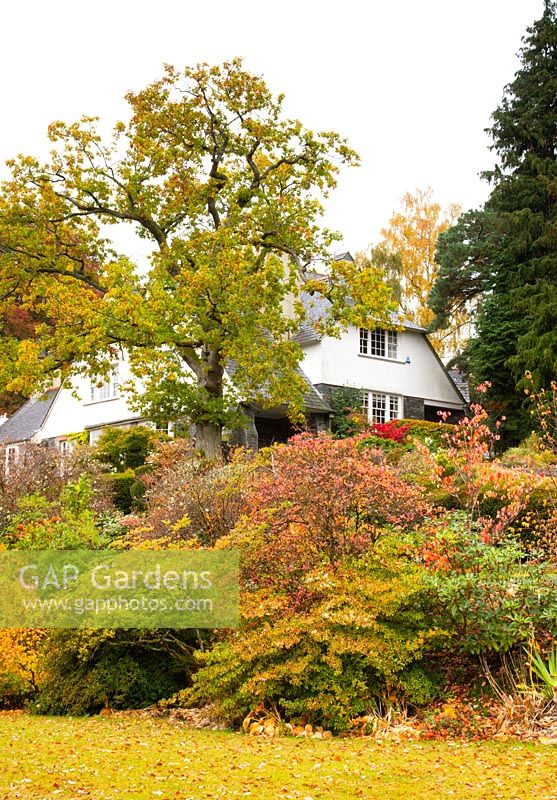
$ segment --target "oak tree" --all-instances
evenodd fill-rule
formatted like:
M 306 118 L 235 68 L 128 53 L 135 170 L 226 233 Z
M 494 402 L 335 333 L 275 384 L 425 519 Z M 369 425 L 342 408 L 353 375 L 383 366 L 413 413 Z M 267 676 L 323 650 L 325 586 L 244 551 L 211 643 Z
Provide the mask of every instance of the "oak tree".
M 111 137 L 100 134 L 98 119 L 87 117 L 75 124 L 53 123 L 48 130 L 53 149 L 46 163 L 25 155 L 10 161 L 11 173 L 0 194 L 0 300 L 41 316 L 30 339 L 3 338 L 0 389 L 31 393 L 57 371 L 64 378 L 73 374 L 107 375 L 120 348 L 125 350 L 142 388 L 135 401 L 153 416 L 185 417 L 195 424 L 197 445 L 211 456 L 219 455 L 222 427 L 238 424 L 238 401 L 289 406 L 292 414 L 301 413 L 304 385 L 296 368 L 302 352 L 292 338 L 304 313 L 299 297 L 302 289 L 321 292 L 331 300 L 331 313 L 322 325 L 331 334 L 350 322 L 373 325 L 389 308 L 389 293 L 376 270 L 330 259 L 329 252 L 336 235 L 319 227 L 322 200 L 335 185 L 340 166 L 357 164 L 357 155 L 336 132 L 314 133 L 282 113 L 283 96 L 274 97 L 262 79 L 245 71 L 239 59 L 219 66 L 200 65 L 180 71 L 167 65 L 163 77 L 140 91 L 128 93 L 129 120 L 117 124 Z M 148 244 L 148 260 L 132 259 L 133 243 L 126 253 L 115 251 L 108 226 L 125 225 Z M 326 278 L 314 278 L 312 269 L 317 260 Z

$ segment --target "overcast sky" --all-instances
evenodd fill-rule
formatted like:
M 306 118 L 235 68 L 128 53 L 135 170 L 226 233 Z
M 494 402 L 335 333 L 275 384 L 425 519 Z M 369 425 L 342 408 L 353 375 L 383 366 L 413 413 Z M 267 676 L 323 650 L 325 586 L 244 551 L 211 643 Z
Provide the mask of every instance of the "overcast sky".
M 0 128 L 0 162 L 19 152 L 44 154 L 46 126 L 54 119 L 73 120 L 84 114 L 98 115 L 111 122 L 127 114 L 123 94 L 160 77 L 162 64 L 191 65 L 203 61 L 218 63 L 240 54 L 249 70 L 263 75 L 274 92 L 285 92 L 287 114 L 300 118 L 309 128 L 332 129 L 346 136 L 362 158 L 362 167 L 343 173 L 337 190 L 327 203 L 326 223 L 343 234 L 345 246 L 353 252 L 379 240 L 381 231 L 405 192 L 430 185 L 441 204 L 458 203 L 466 208 L 481 204 L 489 192 L 477 174 L 494 162 L 483 130 L 518 66 L 516 54 L 526 27 L 542 14 L 543 0 L 281 0 L 214 0 L 207 4 L 185 0 L 102 0 L 86 3 L 75 0 L 24 0 L 3 4 L 0 58 L 2 124 Z

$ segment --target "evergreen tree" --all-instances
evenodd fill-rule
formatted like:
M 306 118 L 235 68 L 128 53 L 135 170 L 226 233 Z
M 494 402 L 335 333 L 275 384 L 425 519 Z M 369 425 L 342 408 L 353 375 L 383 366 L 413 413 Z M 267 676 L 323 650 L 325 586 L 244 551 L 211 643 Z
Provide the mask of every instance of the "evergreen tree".
M 466 304 L 475 306 L 476 337 L 464 353 L 474 382 L 490 380 L 492 384 L 488 397 L 493 407 L 511 417 L 507 430 L 514 439 L 527 432 L 528 418 L 523 409 L 521 379 L 527 369 L 531 371 L 538 386 L 547 383 L 557 372 L 557 6 L 548 0 L 541 18 L 527 31 L 520 54 L 521 66 L 513 82 L 506 87 L 501 103 L 492 116 L 493 126 L 489 129 L 497 159 L 496 167 L 483 175 L 493 187 L 485 207 L 465 213 L 453 227 L 441 235 L 437 256 L 441 270 L 431 293 L 430 303 L 437 316 L 434 325 L 444 328 L 454 312 Z

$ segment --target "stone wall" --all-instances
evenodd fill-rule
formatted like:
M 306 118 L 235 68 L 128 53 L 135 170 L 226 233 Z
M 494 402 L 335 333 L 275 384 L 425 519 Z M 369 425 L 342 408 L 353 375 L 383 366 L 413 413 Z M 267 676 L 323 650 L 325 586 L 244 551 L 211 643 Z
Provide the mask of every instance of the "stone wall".
M 419 419 L 423 420 L 425 409 L 424 400 L 420 398 L 408 396 L 404 396 L 403 401 L 403 405 L 404 417 L 407 418 Z

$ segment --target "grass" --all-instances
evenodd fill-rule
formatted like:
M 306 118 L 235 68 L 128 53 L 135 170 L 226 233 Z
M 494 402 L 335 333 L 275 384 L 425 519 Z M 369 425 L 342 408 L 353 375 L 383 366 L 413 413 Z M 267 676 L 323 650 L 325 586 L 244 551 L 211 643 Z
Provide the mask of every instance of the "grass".
M 498 800 L 557 800 L 556 746 L 500 742 L 484 743 L 436 742 L 378 743 L 368 739 L 305 740 L 286 738 L 266 740 L 229 732 L 195 731 L 159 720 L 126 717 L 64 718 L 44 718 L 5 712 L 0 715 L 0 799 L 5 800 L 62 800 L 131 798 L 135 800 L 198 800 L 202 798 L 233 798 L 317 800 L 321 798 L 387 800 L 434 798 Z

